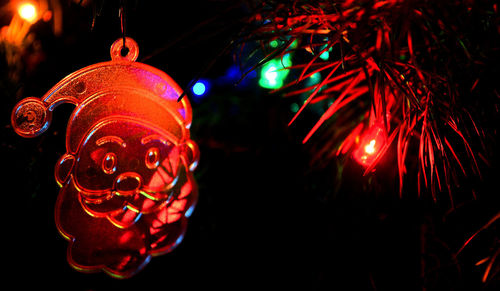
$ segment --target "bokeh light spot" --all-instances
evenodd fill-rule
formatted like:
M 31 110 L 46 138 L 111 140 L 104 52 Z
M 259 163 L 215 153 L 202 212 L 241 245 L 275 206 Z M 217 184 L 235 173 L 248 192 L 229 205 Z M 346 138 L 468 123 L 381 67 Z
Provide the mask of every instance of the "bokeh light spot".
M 206 92 L 206 85 L 202 82 L 197 82 L 192 88 L 193 93 L 199 96 L 204 95 Z
M 19 5 L 18 10 L 19 16 L 23 19 L 31 23 L 33 23 L 37 18 L 37 13 L 36 8 L 32 3 L 26 2 L 28 3 L 23 3 Z

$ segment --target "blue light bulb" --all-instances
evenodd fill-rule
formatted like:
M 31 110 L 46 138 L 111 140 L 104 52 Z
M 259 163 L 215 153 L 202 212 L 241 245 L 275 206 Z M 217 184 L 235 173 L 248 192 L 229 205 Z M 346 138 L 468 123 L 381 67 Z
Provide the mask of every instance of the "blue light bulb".
M 196 95 L 200 96 L 206 93 L 206 88 L 205 84 L 201 82 L 196 82 L 192 88 L 193 93 Z

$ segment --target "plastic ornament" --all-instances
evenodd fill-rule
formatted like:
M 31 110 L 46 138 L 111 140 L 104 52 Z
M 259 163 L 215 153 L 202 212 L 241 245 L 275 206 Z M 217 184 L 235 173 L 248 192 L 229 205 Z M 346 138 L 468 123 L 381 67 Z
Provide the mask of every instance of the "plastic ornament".
M 70 265 L 76 269 L 83 272 L 103 271 L 114 277 L 127 278 L 138 272 L 150 261 L 151 257 L 167 253 L 180 243 L 186 230 L 187 221 L 197 201 L 197 188 L 193 175 L 199 156 L 197 145 L 190 139 L 191 107 L 187 98 L 178 99 L 182 92 L 179 86 L 165 73 L 155 68 L 135 61 L 139 53 L 137 44 L 131 38 L 126 38 L 127 55 L 122 56 L 123 39 L 116 40 L 111 47 L 111 61 L 95 64 L 76 71 L 59 82 L 41 98 L 27 97 L 16 105 L 12 113 L 12 122 L 14 130 L 23 137 L 36 137 L 49 127 L 53 110 L 62 103 L 70 103 L 76 105 L 67 126 L 66 139 L 66 152 L 59 160 L 55 169 L 55 179 L 61 188 L 55 207 L 55 219 L 58 230 L 69 242 L 67 254 Z

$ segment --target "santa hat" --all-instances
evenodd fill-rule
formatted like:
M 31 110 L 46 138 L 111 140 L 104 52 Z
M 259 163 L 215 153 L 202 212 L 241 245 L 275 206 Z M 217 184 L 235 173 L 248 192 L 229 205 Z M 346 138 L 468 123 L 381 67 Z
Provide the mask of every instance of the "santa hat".
M 70 103 L 77 105 L 68 122 L 67 133 L 67 148 L 70 153 L 76 152 L 80 143 L 90 129 L 101 119 L 117 116 L 143 121 L 151 124 L 177 138 L 179 142 L 189 139 L 189 128 L 191 124 L 192 113 L 189 102 L 186 97 L 178 101 L 182 91 L 172 78 L 163 72 L 146 64 L 135 62 L 138 55 L 138 45 L 128 37 L 125 44 L 129 51 L 125 57 L 120 54 L 124 40 L 119 39 L 111 46 L 111 53 L 112 61 L 94 64 L 79 70 L 69 75 L 58 83 L 41 98 L 29 97 L 20 101 L 13 110 L 11 119 L 15 132 L 24 137 L 35 137 L 44 132 L 50 125 L 52 112 L 59 104 Z

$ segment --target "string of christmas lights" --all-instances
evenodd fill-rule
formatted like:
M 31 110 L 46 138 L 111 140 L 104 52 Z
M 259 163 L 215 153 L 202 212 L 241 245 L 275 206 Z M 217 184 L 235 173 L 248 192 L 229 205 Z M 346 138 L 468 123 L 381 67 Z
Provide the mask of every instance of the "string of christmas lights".
M 400 195 L 402 195 L 409 163 L 418 160 L 417 178 L 419 194 L 423 188 L 430 190 L 435 201 L 438 192 L 448 191 L 453 209 L 452 188 L 459 183 L 461 177 L 481 177 L 481 167 L 488 158 L 488 152 L 484 145 L 489 136 L 476 121 L 477 113 L 470 104 L 479 94 L 475 89 L 478 83 L 489 82 L 472 73 L 480 71 L 491 51 L 481 51 L 481 45 L 473 46 L 474 30 L 478 28 L 477 20 L 480 15 L 488 15 L 481 28 L 483 34 L 497 36 L 498 13 L 497 4 L 491 1 L 460 3 L 436 3 L 432 1 L 364 1 L 253 1 L 255 14 L 248 21 L 253 25 L 242 34 L 242 47 L 256 40 L 266 55 L 253 65 L 248 65 L 252 70 L 261 67 L 266 85 L 288 98 L 306 95 L 290 122 L 291 127 L 308 107 L 319 103 L 324 109 L 303 140 L 305 144 L 321 131 L 331 135 L 333 131 L 343 131 L 334 135 L 336 147 L 328 143 L 324 148 L 317 146 L 316 160 L 351 156 L 365 168 L 365 176 L 373 171 L 382 163 L 393 163 L 398 170 Z M 357 111 L 355 115 L 343 119 L 341 115 L 354 107 Z M 389 151 L 396 151 L 396 160 L 383 161 Z M 285 79 L 290 71 L 294 77 Z M 311 83 L 311 77 L 317 78 L 317 82 Z M 495 97 L 494 90 L 486 93 Z

